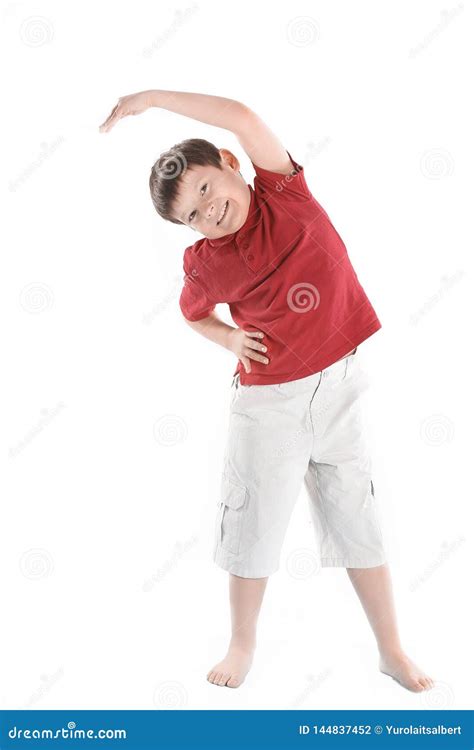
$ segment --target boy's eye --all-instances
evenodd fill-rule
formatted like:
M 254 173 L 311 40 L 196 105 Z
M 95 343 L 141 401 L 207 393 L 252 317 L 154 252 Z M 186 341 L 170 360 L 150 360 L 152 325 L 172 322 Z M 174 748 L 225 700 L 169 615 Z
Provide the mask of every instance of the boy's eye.
M 195 215 L 196 212 L 194 210 L 189 216 L 188 220 L 191 221 L 194 219 Z M 204 192 L 207 187 L 207 183 L 205 183 L 201 188 L 200 192 L 202 196 L 203 190 Z

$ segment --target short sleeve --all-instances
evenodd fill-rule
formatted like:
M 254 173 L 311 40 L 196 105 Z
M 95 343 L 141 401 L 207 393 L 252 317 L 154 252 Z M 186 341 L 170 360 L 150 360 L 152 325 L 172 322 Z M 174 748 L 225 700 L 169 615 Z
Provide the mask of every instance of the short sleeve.
M 296 162 L 288 151 L 286 151 L 293 166 L 293 170 L 286 175 L 268 170 L 258 166 L 252 162 L 256 175 L 254 179 L 255 192 L 260 191 L 273 196 L 279 200 L 288 201 L 292 201 L 307 200 L 313 197 L 306 182 L 304 167 Z
M 190 321 L 198 321 L 208 316 L 214 309 L 217 302 L 213 297 L 212 293 L 205 287 L 199 272 L 199 263 L 193 260 L 191 254 L 191 248 L 186 248 L 183 259 L 183 268 L 184 272 L 183 285 L 179 301 L 179 305 L 182 313 L 185 318 Z

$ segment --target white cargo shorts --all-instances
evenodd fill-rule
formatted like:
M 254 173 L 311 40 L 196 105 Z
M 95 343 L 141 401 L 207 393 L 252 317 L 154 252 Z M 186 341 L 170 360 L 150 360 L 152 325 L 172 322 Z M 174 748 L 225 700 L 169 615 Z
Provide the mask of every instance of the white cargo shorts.
M 367 373 L 358 364 L 357 350 L 323 370 L 303 378 L 275 385 L 241 385 L 238 372 L 232 380 L 228 434 L 216 521 L 213 559 L 218 566 L 238 576 L 250 578 L 266 577 L 279 569 L 281 549 L 295 503 L 304 483 L 308 495 L 320 566 L 363 568 L 378 566 L 386 561 L 382 534 L 378 519 L 370 458 L 361 412 L 361 395 L 368 387 Z

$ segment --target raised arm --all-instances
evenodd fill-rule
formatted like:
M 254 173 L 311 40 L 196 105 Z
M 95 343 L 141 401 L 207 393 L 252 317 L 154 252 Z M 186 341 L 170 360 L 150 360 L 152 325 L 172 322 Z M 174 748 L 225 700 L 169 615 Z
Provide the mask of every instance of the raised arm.
M 289 174 L 293 168 L 286 150 L 276 136 L 256 113 L 240 101 L 223 97 L 196 93 L 162 90 L 146 90 L 119 99 L 109 116 L 100 127 L 100 132 L 108 132 L 123 116 L 139 114 L 151 107 L 158 107 L 233 132 L 241 145 L 253 163 L 263 168 L 283 174 Z

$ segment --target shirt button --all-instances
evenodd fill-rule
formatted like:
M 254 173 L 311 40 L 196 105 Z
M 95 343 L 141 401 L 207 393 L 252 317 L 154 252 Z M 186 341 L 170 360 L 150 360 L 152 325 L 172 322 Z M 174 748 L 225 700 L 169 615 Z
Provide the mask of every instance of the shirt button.
M 242 248 L 246 249 L 249 248 L 249 242 L 248 240 L 244 240 L 242 243 Z
M 250 262 L 251 261 L 254 259 L 254 255 L 251 253 L 250 252 L 247 256 L 247 258 Z

